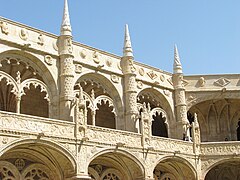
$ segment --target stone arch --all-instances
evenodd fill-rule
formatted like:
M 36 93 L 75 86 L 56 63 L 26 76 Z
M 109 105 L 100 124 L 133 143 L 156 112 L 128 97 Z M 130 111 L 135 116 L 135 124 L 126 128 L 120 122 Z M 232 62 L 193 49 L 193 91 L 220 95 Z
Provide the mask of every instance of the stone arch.
M 149 103 L 150 103 L 151 109 L 151 110 L 156 108 L 158 109 L 160 108 L 164 113 L 161 115 L 164 116 L 159 118 L 163 120 L 162 121 L 161 124 L 165 125 L 167 134 L 168 135 L 163 137 L 172 137 L 174 129 L 172 129 L 170 128 L 174 126 L 174 115 L 173 110 L 169 102 L 163 94 L 157 90 L 152 88 L 147 88 L 145 89 L 144 89 L 138 93 L 137 98 L 138 103 L 142 104 L 142 102 Z M 142 95 L 150 97 L 148 101 L 147 99 L 146 101 L 142 99 L 141 98 Z M 153 120 L 153 126 L 155 122 Z M 151 99 L 153 100 L 150 100 Z
M 188 110 L 192 114 L 197 113 L 198 115 L 198 120 L 201 132 L 201 140 L 204 141 L 218 141 L 237 140 L 236 132 L 238 119 L 240 118 L 239 105 L 240 107 L 240 99 L 228 98 L 230 99 L 224 98 L 222 99 L 213 99 L 201 102 L 193 106 Z
M 174 156 L 166 156 L 157 160 L 152 170 L 153 173 L 155 178 L 161 178 L 159 179 L 168 178 L 174 178 L 170 180 L 188 180 L 197 179 L 197 172 L 193 165 L 186 159 L 182 158 L 184 157 Z
M 203 171 L 202 177 L 206 180 L 211 180 L 212 178 L 213 177 L 220 180 L 230 179 L 233 180 L 237 179 L 236 180 L 240 178 L 240 173 L 239 169 L 240 165 L 240 158 L 238 157 L 233 157 L 235 158 L 223 159 L 216 161 L 209 166 L 207 168 L 205 171 Z M 217 169 L 217 171 L 214 170 Z
M 7 178 L 12 179 L 20 179 L 21 176 L 18 170 L 12 163 L 5 161 L 0 161 L 0 179 L 6 179 L 4 178 L 9 179 Z
M 98 173 L 99 177 L 101 177 L 108 172 L 116 172 L 116 175 L 119 174 L 118 176 L 122 179 L 130 180 L 135 179 L 140 179 L 144 177 L 144 168 L 143 163 L 138 160 L 135 156 L 128 152 L 123 150 L 117 149 L 119 150 L 113 149 L 106 149 L 98 152 L 91 157 L 88 163 L 88 167 L 90 167 L 89 172 L 95 169 L 97 172 L 99 168 L 99 164 L 102 170 L 101 173 Z
M 42 75 L 44 81 L 51 91 L 51 92 L 53 95 L 57 94 L 57 84 L 55 80 L 54 79 L 53 75 L 49 69 L 47 67 L 39 58 L 32 54 L 27 52 L 16 50 L 9 50 L 0 53 L 0 59 L 4 57 L 13 55 L 15 57 L 19 56 L 28 62 L 25 63 L 32 63 L 30 64 L 34 66 L 35 69 L 39 71 L 40 75 Z
M 203 102 L 215 99 L 215 100 L 220 99 L 240 99 L 240 94 L 236 91 L 227 91 L 223 93 L 222 91 L 218 91 L 214 92 L 213 94 L 213 92 L 193 93 L 189 93 L 186 98 L 187 100 L 187 110 L 188 110 L 195 105 Z
M 51 94 L 51 98 L 49 99 L 52 104 L 57 104 L 56 100 L 57 101 L 58 101 L 56 98 L 58 94 L 58 90 L 56 82 L 54 79 L 53 75 L 49 69 L 47 67 L 39 58 L 32 54 L 27 52 L 16 50 L 10 50 L 0 53 L 0 66 L 2 66 L 2 64 L 8 64 L 15 67 L 14 72 L 10 71 L 15 74 L 12 75 L 15 79 L 16 75 L 16 70 L 21 67 L 25 67 L 27 69 L 31 69 L 32 73 L 32 78 L 33 76 L 37 77 L 36 79 L 40 78 L 39 80 L 43 82 L 47 86 L 48 90 L 48 94 Z M 48 102 L 46 105 L 48 107 L 50 114 L 49 112 L 49 117 L 53 118 L 57 118 L 58 115 L 56 108 L 53 110 L 52 106 L 48 106 Z M 24 80 L 28 79 L 28 75 L 31 78 L 29 73 L 27 76 L 20 77 Z
M 86 93 L 92 98 L 95 103 L 93 103 L 95 107 L 91 107 L 87 105 L 88 106 L 88 124 L 93 125 L 99 125 L 103 127 L 106 127 L 119 129 L 123 129 L 121 119 L 122 119 L 123 111 L 123 106 L 121 97 L 118 90 L 116 88 L 105 76 L 99 74 L 93 73 L 87 73 L 89 74 L 85 74 L 78 78 L 78 79 L 75 83 L 75 88 L 80 85 L 83 89 L 84 93 Z M 109 113 L 108 119 L 113 123 L 109 124 L 105 123 L 102 117 L 102 116 L 106 116 L 103 113 L 104 111 Z M 93 116 L 95 116 L 95 118 L 93 121 Z M 92 86 L 92 88 L 89 87 Z M 94 91 L 91 90 L 94 89 Z
M 76 161 L 74 156 L 66 149 L 57 143 L 52 141 L 45 140 L 39 139 L 20 139 L 22 140 L 17 140 L 10 143 L 1 149 L 0 157 L 0 161 L 7 161 L 12 163 L 20 159 L 24 160 L 24 164 L 31 169 L 29 166 L 38 168 L 44 170 L 44 172 L 48 172 L 52 171 L 52 174 L 50 176 L 54 177 L 55 176 L 59 179 L 63 179 L 67 177 L 71 177 L 74 176 L 76 169 Z M 39 167 L 44 167 L 43 169 Z

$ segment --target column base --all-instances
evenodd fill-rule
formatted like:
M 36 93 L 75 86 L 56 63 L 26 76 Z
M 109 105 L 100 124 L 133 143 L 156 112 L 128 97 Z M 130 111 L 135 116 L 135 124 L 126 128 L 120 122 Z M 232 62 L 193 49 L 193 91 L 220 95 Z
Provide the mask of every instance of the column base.
M 91 180 L 91 177 L 88 175 L 79 175 L 66 179 L 69 180 Z

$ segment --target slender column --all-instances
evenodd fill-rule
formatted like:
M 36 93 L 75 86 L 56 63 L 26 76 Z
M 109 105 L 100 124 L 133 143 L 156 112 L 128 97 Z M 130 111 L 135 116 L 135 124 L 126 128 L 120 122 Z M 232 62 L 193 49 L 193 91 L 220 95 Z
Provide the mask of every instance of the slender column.
M 92 125 L 95 126 L 96 124 L 96 118 L 95 120 L 96 115 L 96 111 L 94 110 L 91 111 L 92 121 Z
M 21 100 L 21 96 L 17 95 L 16 98 L 16 113 L 20 114 L 20 106 Z

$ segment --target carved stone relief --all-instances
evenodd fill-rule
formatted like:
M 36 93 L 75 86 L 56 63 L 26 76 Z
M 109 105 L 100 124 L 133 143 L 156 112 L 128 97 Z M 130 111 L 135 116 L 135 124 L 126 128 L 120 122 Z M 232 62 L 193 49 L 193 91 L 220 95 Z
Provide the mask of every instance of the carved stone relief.
M 227 86 L 231 81 L 226 78 L 222 78 L 224 77 L 220 78 L 214 82 L 214 85 L 218 86 L 223 87 Z
M 26 29 L 22 28 L 19 33 L 19 37 L 23 40 L 26 41 L 27 40 L 29 35 L 28 36 L 28 31 Z
M 200 87 L 204 87 L 206 82 L 204 78 L 205 77 L 200 77 L 198 81 L 198 83 Z
M 93 61 L 97 64 L 101 63 L 100 62 L 100 54 L 96 51 L 94 51 L 92 57 L 93 57 Z
M 82 65 L 80 64 L 75 64 L 75 72 L 79 74 L 82 72 Z
M 156 73 L 154 71 L 150 71 L 147 73 L 149 77 L 153 80 L 157 78 L 158 77 Z
M 8 35 L 9 34 L 8 23 L 4 22 L 5 21 L 0 21 L 0 25 L 1 31 L 3 34 Z
M 50 55 L 46 55 L 44 59 L 46 64 L 51 65 L 49 66 L 53 65 L 53 59 Z
M 53 41 L 52 46 L 55 51 L 58 51 L 58 48 L 57 41 Z
M 112 60 L 113 59 L 109 58 L 106 60 L 106 64 L 108 67 L 112 67 L 112 66 L 113 62 L 112 64 Z
M 143 87 L 143 82 L 141 81 L 137 81 L 137 87 L 138 89 L 142 89 Z
M 163 82 L 165 81 L 165 76 L 164 75 L 160 75 L 160 81 Z
M 143 68 L 141 68 L 139 69 L 139 73 L 142 77 L 145 73 L 145 72 Z
M 44 38 L 43 34 L 39 34 L 37 44 L 41 45 L 42 46 L 43 46 L 45 41 L 44 42 Z
M 117 83 L 121 82 L 120 81 L 120 79 L 117 75 L 113 74 L 112 73 L 111 78 L 112 82 Z
M 80 56 L 84 59 L 85 59 L 87 55 L 87 51 L 84 49 L 83 48 L 80 52 Z

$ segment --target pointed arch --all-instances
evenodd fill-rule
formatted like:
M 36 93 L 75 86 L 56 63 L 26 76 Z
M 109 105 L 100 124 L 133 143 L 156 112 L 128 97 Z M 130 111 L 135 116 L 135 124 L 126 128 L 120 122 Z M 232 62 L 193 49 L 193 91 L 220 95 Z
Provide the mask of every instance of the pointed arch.
M 124 126 L 123 121 L 120 121 L 122 116 L 123 116 L 123 103 L 120 95 L 118 90 L 116 88 L 106 77 L 100 74 L 94 73 L 88 73 L 83 75 L 76 80 L 75 85 L 77 88 L 77 84 L 81 86 L 88 99 L 92 99 L 89 102 L 88 108 L 89 108 L 87 112 L 88 114 L 87 119 L 88 117 L 88 123 L 92 123 L 89 125 L 99 125 L 103 127 L 113 128 L 120 129 L 124 129 Z M 106 113 L 108 114 L 106 118 L 103 117 L 106 116 Z
M 174 115 L 173 110 L 169 102 L 163 94 L 159 91 L 155 89 L 151 88 L 146 88 L 139 92 L 137 96 L 138 105 L 138 109 L 141 110 L 142 106 L 141 105 L 144 101 L 147 105 L 149 103 L 151 108 L 151 112 L 153 109 L 154 113 L 152 115 L 157 112 L 159 111 L 159 115 L 163 115 L 163 117 L 160 117 L 161 124 L 165 126 L 166 126 L 167 131 L 167 135 L 163 135 L 166 137 L 170 137 L 174 136 L 174 128 L 170 128 L 173 127 L 174 127 L 175 122 L 174 121 Z

